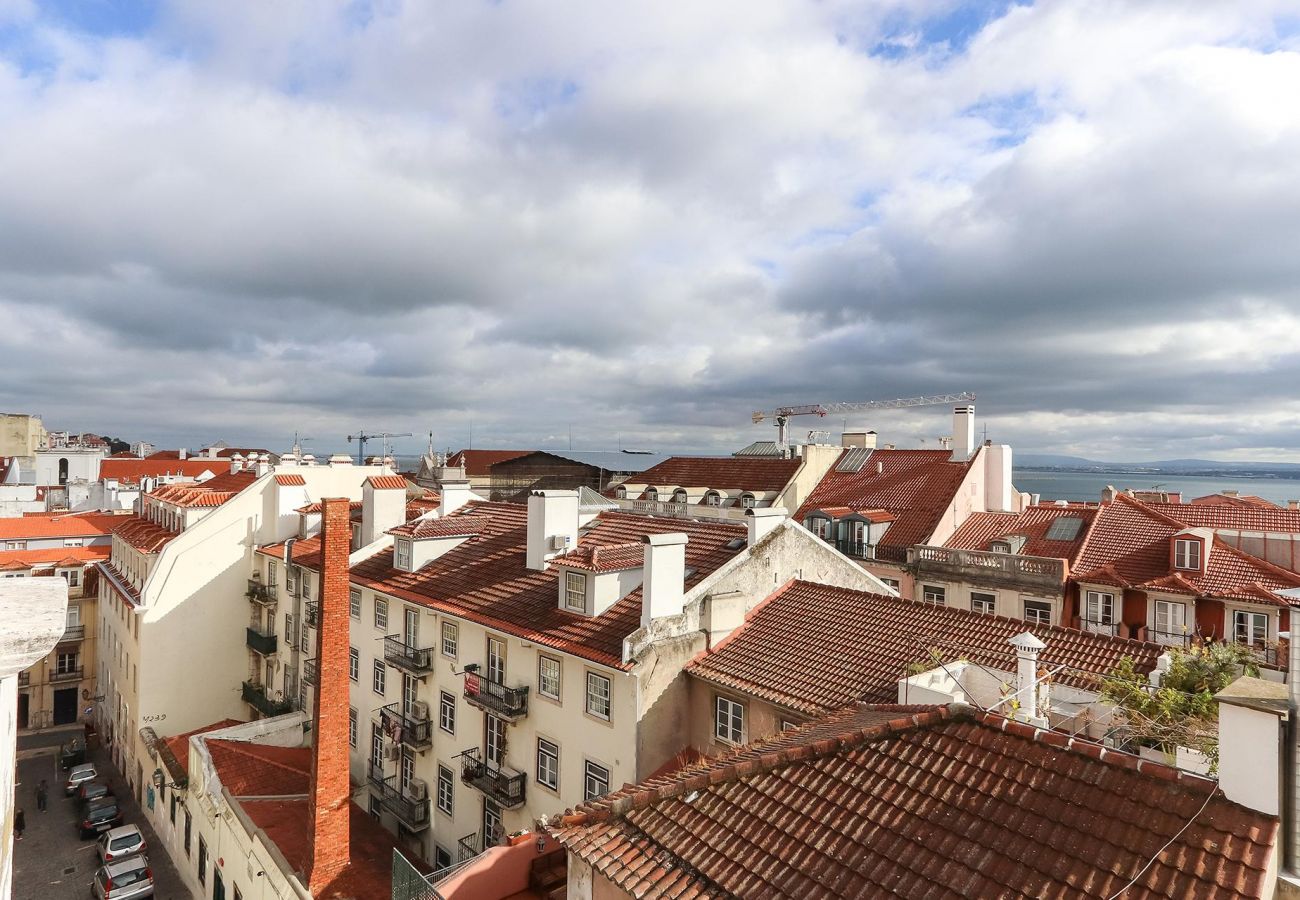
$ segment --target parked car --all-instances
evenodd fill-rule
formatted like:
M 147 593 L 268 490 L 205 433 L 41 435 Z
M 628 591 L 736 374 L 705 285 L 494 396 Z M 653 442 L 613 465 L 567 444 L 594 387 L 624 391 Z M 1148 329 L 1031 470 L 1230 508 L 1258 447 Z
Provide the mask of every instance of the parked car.
M 91 888 L 91 896 L 97 900 L 131 900 L 153 897 L 153 876 L 146 856 L 138 855 L 129 858 L 108 863 L 97 870 Z
M 60 763 L 62 769 L 67 769 L 85 762 L 86 747 L 82 740 L 75 738 L 61 746 Z
M 147 847 L 144 835 L 136 825 L 123 825 L 103 833 L 97 843 L 101 863 L 106 865 L 116 860 L 120 860 L 143 853 Z
M 65 785 L 65 792 L 66 796 L 72 796 L 82 783 L 95 779 L 97 774 L 94 764 L 87 763 L 74 766 L 69 772 Z
M 84 804 L 84 802 L 113 794 L 111 787 L 104 782 L 97 779 L 82 782 L 75 792 L 75 796 L 78 801 Z
M 81 838 L 85 839 L 110 830 L 123 824 L 123 814 L 115 797 L 108 796 L 88 801 L 84 806 L 77 825 Z

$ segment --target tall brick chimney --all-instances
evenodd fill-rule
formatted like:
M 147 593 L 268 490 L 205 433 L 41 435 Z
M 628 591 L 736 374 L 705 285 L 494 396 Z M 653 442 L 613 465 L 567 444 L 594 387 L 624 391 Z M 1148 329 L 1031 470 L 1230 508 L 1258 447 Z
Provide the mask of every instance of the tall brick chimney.
M 313 712 L 314 736 L 310 791 L 308 802 L 311 830 L 308 863 L 308 891 L 316 897 L 350 864 L 350 789 L 348 756 L 349 662 L 349 598 L 350 506 L 348 498 L 329 498 L 322 501 L 322 564 L 316 645 L 317 679 Z

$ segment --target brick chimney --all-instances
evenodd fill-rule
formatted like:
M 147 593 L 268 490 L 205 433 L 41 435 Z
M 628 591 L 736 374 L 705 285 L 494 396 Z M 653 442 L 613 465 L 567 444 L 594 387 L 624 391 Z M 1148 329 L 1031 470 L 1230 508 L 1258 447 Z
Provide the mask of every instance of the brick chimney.
M 313 714 L 314 736 L 309 802 L 309 853 L 307 865 L 308 891 L 316 897 L 350 864 L 350 792 L 348 746 L 349 673 L 349 598 L 350 506 L 348 498 L 327 498 L 322 501 L 322 564 L 316 645 L 317 677 Z

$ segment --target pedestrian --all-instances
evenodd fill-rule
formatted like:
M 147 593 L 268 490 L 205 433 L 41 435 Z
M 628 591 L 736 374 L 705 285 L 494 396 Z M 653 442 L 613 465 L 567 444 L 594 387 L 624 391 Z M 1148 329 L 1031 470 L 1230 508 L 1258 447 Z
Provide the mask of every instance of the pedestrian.
M 15 821 L 15 831 L 17 840 L 21 840 L 25 829 L 25 818 L 23 810 L 20 808 L 16 810 Z
M 42 778 L 36 790 L 37 807 L 39 811 L 45 811 L 47 807 L 48 785 L 46 780 Z

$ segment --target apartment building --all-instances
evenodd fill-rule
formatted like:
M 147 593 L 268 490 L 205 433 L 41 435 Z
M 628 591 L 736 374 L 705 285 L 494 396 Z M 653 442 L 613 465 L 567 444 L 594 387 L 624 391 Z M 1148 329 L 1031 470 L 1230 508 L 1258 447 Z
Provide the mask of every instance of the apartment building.
M 68 585 L 68 600 L 64 633 L 49 654 L 18 675 L 17 722 L 20 729 L 70 724 L 85 717 L 86 697 L 92 693 L 95 685 L 97 609 L 96 563 L 109 557 L 112 529 L 124 519 L 110 514 L 40 514 L 0 519 L 0 579 L 61 577 Z
M 405 852 L 443 870 L 545 816 L 644 776 L 673 760 L 687 726 L 683 666 L 696 652 L 728 634 L 775 583 L 802 573 L 825 581 L 884 592 L 882 583 L 775 510 L 751 510 L 742 522 L 651 516 L 580 504 L 578 491 L 535 491 L 526 505 L 472 500 L 468 482 L 443 482 L 439 515 L 405 523 L 400 485 L 372 477 L 365 488 L 360 530 L 380 537 L 353 553 L 351 580 L 352 645 L 350 649 L 352 777 L 370 788 L 370 808 L 399 835 Z M 306 700 L 317 669 L 301 648 L 313 645 L 321 540 L 303 537 L 262 548 L 249 602 L 274 608 L 277 650 L 264 644 L 272 671 L 302 673 L 300 699 Z M 258 707 L 261 714 L 283 713 L 283 707 Z
M 154 771 L 158 736 L 185 733 L 225 718 L 248 719 L 244 683 L 275 691 L 264 670 L 249 671 L 247 648 L 267 620 L 253 620 L 245 594 L 256 546 L 293 536 L 299 525 L 298 507 L 327 496 L 360 498 L 362 482 L 371 475 L 389 474 L 383 468 L 354 466 L 344 456 L 327 465 L 290 465 L 275 467 L 259 458 L 250 469 L 237 460 L 228 461 L 229 470 L 204 482 L 162 486 L 142 497 L 137 511 L 114 530 L 110 559 L 99 563 L 99 647 L 96 718 L 116 764 L 146 809 L 146 770 Z M 148 811 L 157 826 L 166 831 L 161 805 Z

